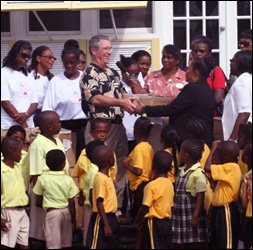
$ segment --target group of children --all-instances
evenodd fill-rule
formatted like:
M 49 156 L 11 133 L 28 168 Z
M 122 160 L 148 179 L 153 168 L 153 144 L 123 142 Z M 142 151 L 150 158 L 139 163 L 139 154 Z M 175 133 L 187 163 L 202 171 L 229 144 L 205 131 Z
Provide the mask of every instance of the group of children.
M 205 129 L 204 123 L 197 118 L 187 123 L 188 138 L 179 145 L 177 132 L 169 126 L 165 126 L 161 133 L 161 139 L 164 149 L 155 153 L 148 142 L 148 138 L 153 125 L 147 117 L 139 117 L 134 124 L 134 134 L 136 145 L 129 155 L 123 159 L 123 165 L 127 172 L 131 201 L 131 215 L 136 226 L 136 248 L 158 249 L 179 248 L 205 248 L 209 242 L 213 248 L 237 248 L 240 220 L 238 204 L 246 211 L 242 223 L 245 247 L 252 247 L 252 188 L 252 143 L 251 139 L 252 129 L 251 123 L 240 125 L 238 143 L 231 141 L 214 141 L 211 151 L 204 143 Z M 40 132 L 30 145 L 27 153 L 21 149 L 25 139 L 25 131 L 18 126 L 11 128 L 2 142 L 1 181 L 1 247 L 15 247 L 16 243 L 28 249 L 28 238 L 40 234 L 41 240 L 45 240 L 47 249 L 72 247 L 72 231 L 76 226 L 76 219 L 74 197 L 78 196 L 78 202 L 83 208 L 83 246 L 92 249 L 109 248 L 116 249 L 120 238 L 119 231 L 119 219 L 116 215 L 118 207 L 114 184 L 117 173 L 117 166 L 114 152 L 105 144 L 110 128 L 108 120 L 101 118 L 91 120 L 91 134 L 94 140 L 86 145 L 79 158 L 71 175 L 79 178 L 79 188 L 68 174 L 69 168 L 61 141 L 55 137 L 60 131 L 60 123 L 58 115 L 53 111 L 43 111 L 36 117 Z M 242 182 L 242 174 L 246 174 Z

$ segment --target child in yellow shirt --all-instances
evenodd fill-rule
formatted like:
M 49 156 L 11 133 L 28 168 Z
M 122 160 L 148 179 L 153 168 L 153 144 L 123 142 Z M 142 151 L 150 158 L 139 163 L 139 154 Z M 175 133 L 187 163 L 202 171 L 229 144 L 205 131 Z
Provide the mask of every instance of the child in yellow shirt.
M 115 188 L 112 180 L 109 176 L 109 169 L 113 166 L 115 161 L 112 150 L 106 146 L 97 146 L 92 155 L 92 159 L 94 159 L 94 163 L 98 166 L 99 170 L 95 177 L 93 184 L 92 197 L 93 209 L 93 213 L 90 222 L 88 234 L 87 239 L 87 244 L 89 249 L 118 249 L 119 231 L 119 226 L 117 218 L 115 213 L 116 213 L 118 205 L 117 204 L 117 198 Z
M 88 200 L 85 196 L 89 191 L 86 190 L 85 184 L 86 180 L 86 176 L 89 170 L 89 166 L 92 164 L 87 156 L 86 149 L 83 149 L 80 155 L 72 173 L 71 174 L 72 177 L 77 177 L 79 180 L 80 197 L 79 201 L 79 205 L 83 206 L 83 243 L 85 247 L 86 245 L 86 237 L 88 228 L 88 224 L 87 221 L 89 221 L 91 214 L 91 207 Z M 98 140 L 104 143 L 108 137 L 110 126 L 109 122 L 107 119 L 101 118 L 97 118 L 95 119 L 91 119 L 90 122 L 90 133 L 94 140 Z M 114 152 L 115 162 L 115 163 L 109 171 L 111 172 L 109 174 L 115 183 L 117 172 L 117 167 L 116 156 Z M 85 198 L 86 201 L 83 203 L 82 199 Z
M 45 211 L 41 208 L 36 206 L 34 192 L 33 194 L 32 189 L 36 183 L 38 177 L 43 174 L 49 171 L 49 168 L 46 163 L 46 156 L 47 152 L 54 149 L 58 149 L 65 153 L 64 147 L 60 139 L 55 137 L 60 131 L 61 127 L 59 116 L 55 111 L 44 111 L 36 114 L 36 121 L 39 126 L 40 132 L 29 146 L 28 154 L 28 158 L 30 175 L 30 188 L 29 188 L 31 200 L 30 207 L 30 237 L 41 241 L 45 244 L 45 238 L 43 229 L 43 225 L 45 218 Z M 68 176 L 69 164 L 67 160 L 64 169 L 64 173 Z
M 25 141 L 26 139 L 26 132 L 24 128 L 20 125 L 12 125 L 8 130 L 6 134 L 6 136 L 9 136 L 15 138 L 20 141 L 20 143 L 22 146 L 21 156 L 22 155 L 20 162 L 19 160 L 18 165 L 20 167 L 25 186 L 27 191 L 28 191 L 29 180 L 30 178 L 29 171 L 29 167 L 27 159 L 27 154 L 28 146 Z
M 175 192 L 174 205 L 172 219 L 172 229 L 173 235 L 172 240 L 175 249 L 203 249 L 206 243 L 208 234 L 207 221 L 207 216 L 204 207 L 204 197 L 207 190 L 207 180 L 200 165 L 199 161 L 201 157 L 203 149 L 203 145 L 199 140 L 187 139 L 181 145 L 179 156 L 179 161 L 185 164 L 185 165 L 179 169 L 179 172 L 176 178 L 175 187 Z
M 71 177 L 66 175 L 63 170 L 66 163 L 66 156 L 61 150 L 55 149 L 49 151 L 46 155 L 46 163 L 50 170 L 47 172 L 39 176 L 33 190 L 36 196 L 36 205 L 42 207 L 46 212 L 44 224 L 44 231 L 47 249 L 59 249 L 73 246 L 72 245 L 72 229 L 75 229 L 76 218 L 74 198 L 79 192 L 78 188 Z
M 16 139 L 8 136 L 4 138 L 1 144 L 1 150 L 3 155 L 3 159 L 1 162 L 1 248 L 15 248 L 16 243 L 20 245 L 24 249 L 28 249 L 28 244 L 29 228 L 30 224 L 26 209 L 29 203 L 29 199 L 26 193 L 24 182 L 21 173 L 21 169 L 16 165 L 21 159 L 21 154 L 22 144 Z
M 133 196 L 132 208 L 132 212 L 133 218 L 135 218 L 139 209 L 142 204 L 143 194 L 143 190 L 145 186 L 151 178 L 152 164 L 154 153 L 152 146 L 148 142 L 148 138 L 153 125 L 148 118 L 144 117 L 139 117 L 136 121 L 134 125 L 134 134 L 137 144 L 133 150 L 128 157 L 123 157 L 123 166 L 127 171 L 127 175 L 129 183 L 130 192 Z M 142 231 L 136 231 L 136 249 L 142 248 Z
M 241 177 L 241 173 L 239 165 L 237 164 L 237 160 L 239 153 L 239 145 L 233 141 L 226 141 L 222 142 L 218 141 L 214 141 L 205 165 L 205 172 L 210 174 L 211 181 L 218 181 L 213 193 L 210 217 L 211 229 L 210 242 L 215 249 L 236 249 L 238 245 L 239 227 L 239 217 L 237 201 L 239 193 Z M 220 164 L 212 164 L 213 158 L 215 152 L 217 153 Z
M 153 161 L 153 169 L 152 167 L 153 180 L 151 181 L 145 186 L 142 205 L 138 212 L 135 222 L 136 226 L 139 230 L 142 228 L 142 222 L 145 216 L 144 227 L 144 236 L 148 249 L 171 249 L 172 231 L 171 220 L 174 195 L 174 188 L 170 179 L 167 174 L 170 170 L 172 166 L 172 158 L 171 154 L 167 152 L 162 150 L 155 153 Z

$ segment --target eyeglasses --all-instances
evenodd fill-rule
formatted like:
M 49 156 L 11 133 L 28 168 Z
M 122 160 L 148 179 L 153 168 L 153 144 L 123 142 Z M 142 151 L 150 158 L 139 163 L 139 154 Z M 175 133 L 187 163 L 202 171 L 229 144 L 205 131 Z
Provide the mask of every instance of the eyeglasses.
M 251 44 L 251 42 L 247 41 L 239 41 L 238 45 L 239 43 L 239 46 L 249 47 Z
M 50 60 L 56 60 L 58 59 L 53 56 L 45 56 L 41 55 L 41 57 L 44 57 Z
M 102 49 L 106 52 L 112 52 L 113 48 L 111 47 L 102 47 Z
M 29 54 L 24 53 L 20 53 L 20 55 L 23 59 L 27 59 L 30 60 L 31 59 L 31 55 Z

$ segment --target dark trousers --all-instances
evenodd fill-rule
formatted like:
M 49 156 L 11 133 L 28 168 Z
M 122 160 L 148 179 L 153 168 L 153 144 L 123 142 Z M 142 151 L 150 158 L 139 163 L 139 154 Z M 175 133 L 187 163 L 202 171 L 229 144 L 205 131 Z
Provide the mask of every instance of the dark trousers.
M 90 220 L 87 237 L 87 245 L 88 249 L 118 249 L 119 235 L 119 226 L 117 218 L 115 214 L 113 213 L 107 213 L 106 216 L 109 222 L 112 232 L 112 236 L 110 237 L 106 237 L 104 233 L 104 224 L 101 218 L 98 213 L 93 212 L 92 216 Z
M 227 249 L 229 248 L 236 249 L 238 245 L 239 235 L 239 219 L 238 208 L 237 203 L 233 202 L 229 204 L 222 206 L 213 206 L 211 212 L 211 237 L 210 242 L 213 249 Z
M 169 218 L 163 219 L 153 218 L 149 218 L 144 220 L 144 237 L 147 249 L 171 249 L 172 247 L 172 224 L 170 219 Z

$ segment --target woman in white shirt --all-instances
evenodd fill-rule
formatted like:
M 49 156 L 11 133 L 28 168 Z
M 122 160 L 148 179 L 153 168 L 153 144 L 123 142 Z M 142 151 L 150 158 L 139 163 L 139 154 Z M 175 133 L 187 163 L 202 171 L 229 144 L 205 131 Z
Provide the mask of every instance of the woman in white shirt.
M 224 101 L 224 109 L 222 119 L 222 124 L 223 130 L 224 140 L 237 140 L 238 136 L 238 132 L 239 126 L 242 123 L 252 122 L 252 51 L 238 51 L 231 60 L 230 67 L 231 74 L 237 76 L 237 78 L 230 89 Z
M 45 46 L 39 46 L 33 51 L 32 56 L 31 64 L 29 67 L 29 71 L 33 79 L 33 84 L 35 88 L 36 92 L 38 96 L 38 103 L 37 112 L 41 111 L 44 100 L 48 86 L 49 82 L 53 77 L 54 75 L 49 71 L 53 66 L 56 59 L 53 54 L 52 50 L 49 47 Z
M 7 129 L 13 125 L 18 124 L 25 128 L 28 127 L 34 127 L 32 114 L 36 111 L 38 103 L 38 98 L 34 90 L 32 85 L 30 76 L 28 74 L 26 67 L 29 60 L 31 58 L 32 48 L 31 44 L 27 41 L 23 40 L 18 40 L 20 41 L 15 42 L 13 46 L 6 56 L 3 61 L 3 67 L 1 70 L 1 129 Z
M 79 81 L 81 76 L 81 71 L 77 70 L 77 65 L 79 62 L 79 53 L 77 49 L 73 48 L 67 48 L 63 49 L 61 57 L 65 71 L 62 73 L 56 76 L 50 81 L 43 104 L 42 111 L 49 110 L 53 110 L 58 113 L 61 123 L 62 128 L 71 130 L 71 131 L 76 133 L 77 137 L 76 157 L 79 157 L 81 150 L 85 147 L 84 134 L 85 127 L 87 122 L 86 117 L 81 107 L 81 94 L 79 85 Z

